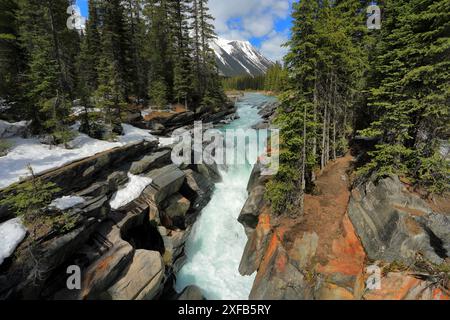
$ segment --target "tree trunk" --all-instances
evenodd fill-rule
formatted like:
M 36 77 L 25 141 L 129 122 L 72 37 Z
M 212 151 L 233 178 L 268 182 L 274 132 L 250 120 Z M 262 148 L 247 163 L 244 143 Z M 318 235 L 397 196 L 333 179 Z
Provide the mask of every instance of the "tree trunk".
M 325 103 L 324 106 L 323 124 L 322 133 L 322 139 L 321 158 L 321 169 L 322 171 L 325 167 L 326 163 L 326 155 L 325 157 L 326 151 L 326 141 L 327 121 L 327 103 Z
M 333 101 L 333 146 L 333 159 L 334 161 L 337 159 L 336 144 L 336 132 L 337 112 L 337 87 L 337 78 L 335 74 L 334 81 Z
M 317 119 L 318 98 L 318 77 L 317 64 L 316 62 L 315 73 L 314 96 L 313 107 L 313 119 L 314 125 L 316 125 Z M 314 159 L 314 161 L 316 161 L 317 153 L 317 130 L 313 130 L 312 152 Z M 314 170 L 312 170 L 311 175 L 311 180 L 314 182 L 316 179 L 315 175 Z

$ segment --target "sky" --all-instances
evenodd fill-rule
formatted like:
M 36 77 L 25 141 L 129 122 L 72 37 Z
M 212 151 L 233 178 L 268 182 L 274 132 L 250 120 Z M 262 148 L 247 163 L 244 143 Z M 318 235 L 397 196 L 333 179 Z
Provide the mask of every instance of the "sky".
M 260 50 L 263 55 L 274 61 L 281 60 L 287 50 L 281 45 L 288 40 L 291 23 L 290 13 L 293 0 L 209 0 L 209 6 L 211 13 L 215 18 L 214 24 L 218 36 L 230 40 L 246 40 L 251 42 L 254 46 Z M 87 17 L 88 13 L 87 4 L 87 0 L 77 0 L 77 4 L 80 8 L 83 16 Z

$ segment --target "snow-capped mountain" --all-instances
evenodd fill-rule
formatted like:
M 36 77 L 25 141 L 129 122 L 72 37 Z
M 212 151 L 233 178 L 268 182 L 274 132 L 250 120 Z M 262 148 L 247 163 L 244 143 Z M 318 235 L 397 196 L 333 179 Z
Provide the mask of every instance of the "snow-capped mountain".
M 269 67 L 273 65 L 274 63 L 265 57 L 254 47 L 248 41 L 228 40 L 221 38 L 217 38 L 211 45 L 212 49 L 215 51 L 217 63 L 221 74 L 228 77 L 243 75 L 247 75 L 256 76 L 265 73 Z

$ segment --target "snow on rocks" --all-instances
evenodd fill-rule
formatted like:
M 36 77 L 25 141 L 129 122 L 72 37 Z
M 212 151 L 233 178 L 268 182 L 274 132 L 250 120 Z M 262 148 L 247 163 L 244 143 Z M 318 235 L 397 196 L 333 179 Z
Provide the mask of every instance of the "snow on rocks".
M 71 110 L 72 113 L 70 114 L 73 116 L 79 116 L 85 113 L 86 112 L 86 108 L 83 106 L 73 106 Z M 101 109 L 97 108 L 87 108 L 87 112 L 90 113 L 97 112 L 101 112 Z
M 125 187 L 117 191 L 113 196 L 110 202 L 111 209 L 117 209 L 126 205 L 132 201 L 138 198 L 146 187 L 152 183 L 152 179 L 147 177 L 139 176 L 128 173 L 129 180 Z
M 152 108 L 148 108 L 148 109 L 141 110 L 141 116 L 144 118 L 152 113 L 153 109 L 152 111 Z
M 21 222 L 20 218 L 15 218 L 0 224 L 0 266 L 4 261 L 5 259 L 11 256 L 16 248 L 22 242 L 26 235 L 27 231 Z
M 120 147 L 130 143 L 142 141 L 142 140 L 153 141 L 157 139 L 146 130 L 140 129 L 127 124 L 122 124 L 124 131 L 124 135 L 118 137 L 118 142 L 112 142 L 94 139 L 85 134 L 79 133 L 76 138 L 69 143 L 70 149 L 67 149 L 60 146 L 51 146 L 40 143 L 38 138 L 34 138 L 26 139 L 18 137 L 9 138 L 8 141 L 13 145 L 7 155 L 0 158 L 0 189 L 20 180 L 20 178 L 30 175 L 27 169 L 28 163 L 32 166 L 35 173 L 39 173 L 54 168 L 62 166 L 73 161 L 79 160 L 116 147 Z M 77 131 L 77 125 L 71 128 Z
M 0 111 L 2 112 L 10 109 L 11 107 L 7 102 L 5 99 L 1 98 L 0 99 Z
M 25 121 L 22 121 L 14 123 L 10 123 L 6 121 L 2 120 L 0 120 L 0 138 L 8 138 L 21 135 L 26 132 L 29 122 Z
M 83 197 L 75 196 L 63 196 L 63 197 L 53 200 L 51 204 L 48 206 L 53 207 L 54 207 L 60 210 L 66 210 L 74 207 L 85 202 L 85 200 Z

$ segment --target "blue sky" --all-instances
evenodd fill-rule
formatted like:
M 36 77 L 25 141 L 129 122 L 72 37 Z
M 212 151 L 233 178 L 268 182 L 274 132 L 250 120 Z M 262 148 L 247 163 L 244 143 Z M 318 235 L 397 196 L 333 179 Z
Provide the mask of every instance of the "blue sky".
M 264 55 L 273 60 L 280 60 L 286 52 L 286 48 L 281 47 L 288 39 L 290 30 L 291 22 L 290 14 L 293 0 L 209 0 L 209 6 L 212 14 L 216 19 L 214 23 L 216 28 L 216 32 L 220 37 L 231 40 L 248 40 L 261 51 Z M 83 16 L 87 17 L 88 11 L 87 4 L 87 0 L 77 0 L 77 4 L 80 8 Z

